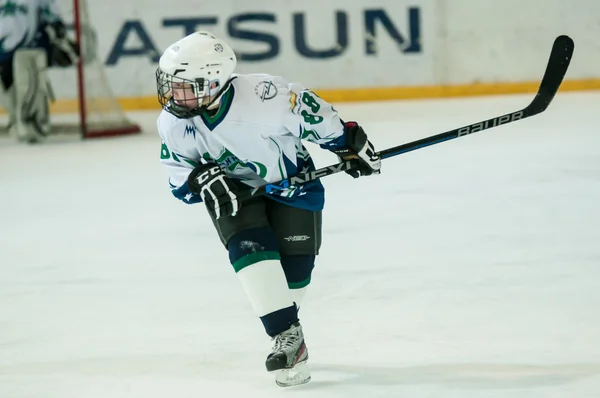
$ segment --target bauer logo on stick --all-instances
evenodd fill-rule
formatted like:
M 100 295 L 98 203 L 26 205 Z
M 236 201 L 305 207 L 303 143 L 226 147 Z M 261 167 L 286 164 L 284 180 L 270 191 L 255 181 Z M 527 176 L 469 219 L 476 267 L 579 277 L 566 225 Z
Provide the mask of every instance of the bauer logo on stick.
M 470 134 L 490 128 L 502 125 L 511 122 L 522 119 L 524 114 L 524 111 L 518 111 L 511 114 L 505 115 L 481 122 L 476 123 L 472 125 L 464 127 L 458 130 L 457 135 L 458 137 Z

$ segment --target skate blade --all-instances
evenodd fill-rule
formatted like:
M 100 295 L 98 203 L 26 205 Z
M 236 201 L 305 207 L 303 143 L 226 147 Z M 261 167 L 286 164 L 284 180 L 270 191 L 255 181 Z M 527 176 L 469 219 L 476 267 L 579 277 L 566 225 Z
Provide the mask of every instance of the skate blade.
M 311 375 L 306 363 L 301 363 L 290 369 L 277 371 L 275 372 L 276 384 L 281 387 L 288 387 L 295 386 L 308 383 L 311 379 Z

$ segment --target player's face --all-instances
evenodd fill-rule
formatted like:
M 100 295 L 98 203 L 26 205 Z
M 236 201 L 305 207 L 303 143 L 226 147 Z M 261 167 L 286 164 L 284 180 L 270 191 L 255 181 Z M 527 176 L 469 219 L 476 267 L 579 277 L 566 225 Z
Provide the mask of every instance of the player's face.
M 198 98 L 194 92 L 192 84 L 176 82 L 172 82 L 172 88 L 173 100 L 177 105 L 185 107 L 189 109 L 193 109 L 198 107 Z

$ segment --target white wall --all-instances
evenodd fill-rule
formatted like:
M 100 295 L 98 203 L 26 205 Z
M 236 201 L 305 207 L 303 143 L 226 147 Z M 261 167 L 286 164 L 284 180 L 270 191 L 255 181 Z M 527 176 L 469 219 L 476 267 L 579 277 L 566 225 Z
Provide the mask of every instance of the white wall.
M 474 81 L 491 82 L 512 82 L 541 79 L 551 47 L 553 39 L 560 34 L 567 34 L 575 40 L 575 53 L 567 79 L 600 78 L 600 47 L 599 43 L 600 31 L 600 0 L 456 0 L 448 1 L 438 0 L 439 4 L 448 4 L 439 8 L 445 28 L 440 28 L 439 36 L 443 42 L 445 50 L 440 49 L 438 54 L 439 68 L 436 83 L 469 83 Z
M 277 53 L 263 61 L 239 61 L 239 72 L 246 73 L 257 71 L 283 75 L 316 88 L 339 88 L 459 84 L 479 82 L 512 82 L 538 80 L 543 72 L 553 40 L 558 34 L 568 34 L 576 41 L 575 57 L 566 79 L 600 78 L 600 0 L 302 0 L 221 0 L 217 1 L 177 0 L 87 0 L 92 21 L 98 37 L 99 57 L 102 62 L 117 61 L 113 65 L 105 66 L 107 75 L 117 96 L 145 96 L 155 94 L 154 71 L 156 67 L 155 59 L 164 48 L 184 34 L 183 26 L 165 26 L 165 22 L 186 18 L 212 18 L 216 23 L 199 27 L 228 39 L 236 51 L 246 54 L 266 52 L 271 47 L 264 42 L 238 39 L 231 36 L 230 21 L 241 15 L 266 14 L 276 21 L 249 21 L 236 23 L 238 28 L 270 35 L 280 44 Z M 347 17 L 347 46 L 334 57 L 315 59 L 301 55 L 296 48 L 293 20 L 295 13 L 305 15 L 307 31 L 306 41 L 312 50 L 333 49 L 337 43 L 335 17 L 337 11 Z M 392 38 L 378 19 L 375 24 L 375 37 L 369 37 L 364 19 L 382 9 L 406 41 L 402 45 Z M 133 28 L 119 46 L 126 51 L 144 50 L 142 54 L 114 56 L 120 37 L 125 37 L 123 27 L 126 22 Z M 409 23 L 409 7 L 417 10 L 420 23 Z M 68 83 L 57 89 L 58 93 L 74 92 Z M 418 33 L 418 41 L 409 41 L 410 27 Z M 71 0 L 62 0 L 67 20 Z M 368 40 L 376 54 L 366 54 Z

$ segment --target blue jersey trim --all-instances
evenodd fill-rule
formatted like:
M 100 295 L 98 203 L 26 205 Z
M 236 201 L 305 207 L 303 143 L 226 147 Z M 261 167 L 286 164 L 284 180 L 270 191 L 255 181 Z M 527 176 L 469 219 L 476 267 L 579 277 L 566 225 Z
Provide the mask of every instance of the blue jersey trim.
M 203 202 L 201 197 L 190 192 L 187 181 L 180 188 L 176 188 L 169 182 L 171 189 L 172 194 L 178 199 L 182 201 L 187 204 L 193 204 Z

